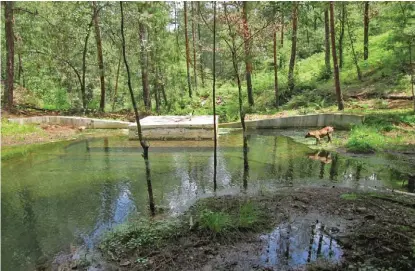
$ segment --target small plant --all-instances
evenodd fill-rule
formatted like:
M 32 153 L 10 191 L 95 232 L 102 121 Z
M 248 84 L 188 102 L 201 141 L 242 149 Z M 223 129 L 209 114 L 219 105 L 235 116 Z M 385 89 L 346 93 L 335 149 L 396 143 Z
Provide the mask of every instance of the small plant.
M 352 130 L 348 141 L 346 145 L 349 151 L 356 152 L 369 153 L 378 150 L 382 147 L 387 144 L 387 138 L 380 133 L 376 127 L 356 126 Z
M 342 199 L 349 200 L 356 200 L 358 198 L 357 194 L 353 193 L 345 193 L 347 194 L 343 194 L 340 196 Z
M 215 212 L 208 210 L 204 210 L 200 215 L 199 219 L 200 221 L 200 227 L 201 229 L 210 231 L 216 234 L 218 234 L 226 232 L 232 226 L 231 219 L 230 215 L 223 212 Z
M 240 207 L 239 216 L 239 227 L 245 229 L 250 229 L 254 228 L 256 224 L 258 224 L 260 219 L 259 217 L 257 208 L 255 208 L 254 204 L 250 202 L 244 204 Z

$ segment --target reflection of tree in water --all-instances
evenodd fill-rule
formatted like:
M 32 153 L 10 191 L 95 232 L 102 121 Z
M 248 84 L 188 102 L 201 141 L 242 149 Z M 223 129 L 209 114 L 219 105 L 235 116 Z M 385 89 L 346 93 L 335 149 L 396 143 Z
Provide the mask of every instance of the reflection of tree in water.
M 244 190 L 246 190 L 248 185 L 249 171 L 248 150 L 248 139 L 250 139 L 251 135 L 246 135 L 246 133 L 244 130 L 243 141 L 243 152 L 244 162 L 243 181 L 243 186 Z
M 333 181 L 337 181 L 338 171 L 338 155 L 337 153 L 333 155 L 332 162 L 330 169 L 330 180 Z
M 277 136 L 275 136 L 274 139 L 273 151 L 273 155 L 272 162 L 271 171 L 274 175 L 277 174 L 276 164 L 277 148 Z
M 362 163 L 358 162 L 356 167 L 355 180 L 357 182 L 359 181 L 361 177 L 361 173 L 362 169 L 363 168 Z
M 320 166 L 319 178 L 322 179 L 324 178 L 325 166 L 326 165 L 323 161 L 322 163 L 321 161 Z
M 288 156 L 288 167 L 287 171 L 285 175 L 285 179 L 291 184 L 292 184 L 293 178 L 294 166 L 292 152 L 292 147 L 289 141 L 290 141 L 288 137 L 286 137 L 287 150 Z

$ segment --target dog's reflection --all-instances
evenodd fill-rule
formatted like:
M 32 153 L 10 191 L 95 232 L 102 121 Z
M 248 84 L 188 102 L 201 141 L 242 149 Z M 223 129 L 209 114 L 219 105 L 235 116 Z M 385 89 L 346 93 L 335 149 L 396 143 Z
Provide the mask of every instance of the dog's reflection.
M 332 160 L 330 152 L 324 150 L 320 150 L 311 154 L 307 154 L 308 158 L 314 160 L 319 161 L 323 163 L 328 164 L 332 162 Z

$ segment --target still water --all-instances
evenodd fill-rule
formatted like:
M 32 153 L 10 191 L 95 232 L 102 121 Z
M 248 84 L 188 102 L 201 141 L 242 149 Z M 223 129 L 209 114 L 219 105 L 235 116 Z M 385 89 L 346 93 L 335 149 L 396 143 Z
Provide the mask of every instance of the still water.
M 103 232 L 131 217 L 146 215 L 148 211 L 148 201 L 144 163 L 138 141 L 129 141 L 124 137 L 112 137 L 46 145 L 22 157 L 2 161 L 1 220 L 2 224 L 1 261 L 2 270 L 33 270 L 40 258 L 51 257 L 60 251 L 69 251 L 71 244 L 84 243 L 91 248 Z M 317 186 L 342 186 L 364 189 L 379 188 L 383 186 L 401 188 L 403 180 L 399 169 L 406 166 L 390 157 L 373 157 L 374 160 L 348 157 L 333 153 L 312 150 L 290 138 L 271 131 L 263 133 L 251 134 L 248 139 L 249 149 L 248 158 L 250 167 L 247 188 L 249 192 L 266 191 L 280 187 L 312 185 Z M 198 198 L 213 194 L 213 157 L 212 142 L 197 141 L 173 142 L 151 142 L 150 158 L 154 197 L 157 205 L 174 214 L 180 213 Z M 243 190 L 243 167 L 242 134 L 235 133 L 220 136 L 218 154 L 218 194 L 236 193 Z

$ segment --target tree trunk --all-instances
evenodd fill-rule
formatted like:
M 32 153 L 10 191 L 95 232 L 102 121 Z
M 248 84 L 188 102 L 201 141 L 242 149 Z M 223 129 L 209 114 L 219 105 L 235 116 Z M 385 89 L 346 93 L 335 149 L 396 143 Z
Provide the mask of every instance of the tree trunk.
M 190 77 L 190 53 L 188 35 L 188 31 L 187 22 L 188 24 L 187 15 L 187 3 L 185 0 L 184 5 L 184 11 L 185 37 L 186 55 L 186 61 L 187 73 L 188 89 L 189 93 L 189 97 L 192 98 L 191 80 Z
M 282 11 L 281 12 L 281 38 L 280 36 L 281 40 L 280 42 L 281 44 L 281 48 L 283 48 L 284 42 L 284 15 Z
M 5 6 L 5 25 L 6 47 L 6 76 L 4 96 L 4 104 L 6 110 L 11 110 L 13 107 L 14 73 L 14 34 L 13 23 L 14 25 L 13 10 L 14 2 L 6 1 L 8 2 L 4 2 Z
M 149 159 L 148 151 L 149 149 L 149 144 L 143 139 L 141 127 L 140 122 L 140 118 L 137 107 L 131 83 L 130 72 L 126 56 L 125 44 L 124 27 L 124 23 L 123 8 L 122 1 L 120 1 L 121 17 L 121 25 L 122 45 L 124 62 L 126 67 L 127 75 L 127 81 L 130 94 L 134 110 L 137 126 L 137 131 L 140 143 L 143 149 L 143 156 L 145 161 L 147 185 L 149 198 L 149 205 L 152 217 L 155 215 L 155 207 L 153 194 L 151 181 L 151 177 Z
M 118 83 L 120 70 L 120 66 L 121 62 L 122 52 L 121 52 L 118 63 L 116 77 L 115 82 L 114 93 L 113 100 L 112 111 L 115 111 L 115 105 L 117 97 Z
M 251 57 L 250 52 L 251 47 L 250 44 L 251 43 L 249 30 L 247 18 L 247 8 L 248 2 L 244 1 L 243 4 L 243 15 L 242 13 L 243 21 L 244 45 L 245 55 L 246 76 L 247 84 L 248 101 L 250 106 L 254 106 L 254 102 L 251 77 L 252 69 Z
M 329 14 L 328 7 L 324 12 L 324 16 L 325 34 L 325 61 L 326 75 L 330 75 L 331 74 L 330 55 L 330 39 L 329 20 Z
M 142 78 L 143 96 L 144 103 L 146 110 L 151 111 L 151 99 L 149 87 L 148 76 L 148 66 L 147 53 L 145 41 L 146 37 L 146 26 L 142 23 L 140 21 L 139 25 L 139 29 L 140 49 L 140 57 Z
M 202 87 L 205 87 L 204 78 L 204 69 L 202 53 L 201 35 L 201 29 L 199 21 L 200 21 L 199 19 L 197 23 L 198 39 L 199 52 L 200 56 L 199 59 L 200 73 L 202 85 Z M 201 11 L 200 6 L 200 0 L 199 2 L 198 0 L 197 5 L 198 14 L 200 14 Z
M 99 21 L 96 0 L 91 3 L 93 4 L 94 16 L 94 21 L 95 35 L 97 46 L 97 50 L 98 64 L 100 72 L 101 93 L 100 104 L 100 111 L 104 113 L 105 105 L 105 83 L 104 68 L 103 57 L 102 48 L 101 33 L 100 35 Z
M 345 2 L 343 2 L 341 3 L 342 7 L 341 14 L 340 26 L 339 45 L 339 65 L 340 69 L 343 68 L 343 45 L 345 26 L 345 12 L 346 6 Z
M 288 87 L 291 93 L 294 89 L 294 70 L 296 54 L 297 31 L 298 8 L 298 3 L 294 1 L 293 5 L 292 18 L 292 41 L 291 54 L 289 67 L 288 78 Z
M 367 1 L 365 2 L 364 11 L 364 60 L 366 60 L 368 59 L 369 51 L 368 37 L 369 27 L 369 2 Z
M 333 61 L 334 69 L 334 77 L 335 83 L 336 93 L 338 104 L 338 110 L 344 110 L 343 99 L 340 87 L 339 70 L 336 53 L 335 42 L 335 36 L 334 9 L 334 2 L 330 0 L 330 14 L 331 40 Z
M 212 70 L 213 76 L 213 102 L 212 100 L 213 106 L 214 128 L 214 172 L 213 179 L 214 187 L 214 191 L 216 191 L 217 187 L 217 179 L 216 181 L 217 175 L 217 140 L 216 119 L 216 68 L 216 17 L 216 2 L 213 2 L 214 7 L 213 24 L 214 22 L 213 29 L 213 66 Z
M 415 100 L 414 83 L 414 78 L 413 74 L 414 74 L 413 68 L 412 57 L 412 45 L 409 41 L 409 65 L 410 69 L 411 83 L 411 89 L 413 98 L 414 114 L 415 112 Z
M 81 93 L 82 97 L 83 109 L 86 109 L 87 107 L 86 88 L 86 59 L 88 42 L 90 35 L 91 29 L 93 22 L 94 17 L 92 19 L 89 25 L 88 24 L 87 33 L 85 37 L 82 62 L 82 76 Z
M 20 53 L 18 53 L 18 81 L 20 85 L 21 83 L 24 88 L 25 86 L 25 82 L 23 66 L 22 62 L 22 58 Z
M 191 2 L 192 21 L 192 26 L 191 24 L 192 30 L 192 37 L 193 55 L 193 60 L 194 82 L 195 83 L 194 87 L 197 93 L 197 67 L 196 48 L 196 39 L 195 20 L 194 2 Z
M 362 81 L 362 76 L 359 65 L 358 64 L 358 60 L 354 47 L 354 43 L 350 28 L 350 26 L 347 16 L 346 19 L 345 17 L 347 24 L 348 34 L 351 46 L 353 58 L 353 61 L 355 65 L 358 77 L 359 80 Z M 344 11 L 347 13 L 347 10 Z
M 273 48 L 274 66 L 274 82 L 275 100 L 275 106 L 278 110 L 279 104 L 278 85 L 278 73 L 277 54 L 277 32 L 275 31 L 273 35 Z

